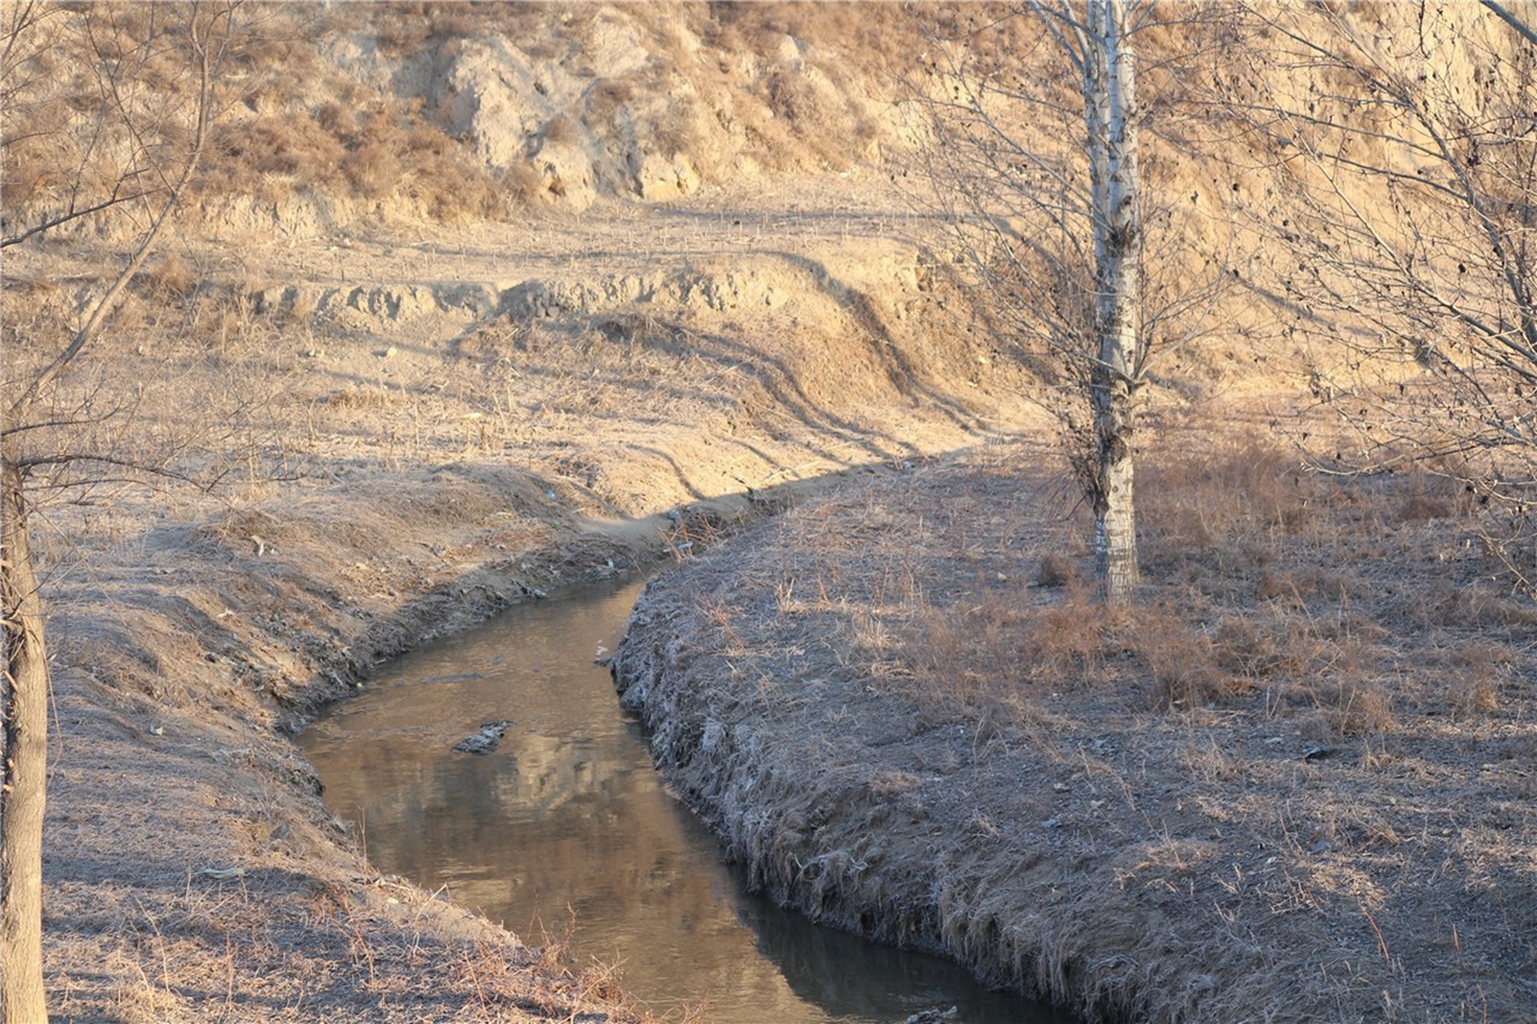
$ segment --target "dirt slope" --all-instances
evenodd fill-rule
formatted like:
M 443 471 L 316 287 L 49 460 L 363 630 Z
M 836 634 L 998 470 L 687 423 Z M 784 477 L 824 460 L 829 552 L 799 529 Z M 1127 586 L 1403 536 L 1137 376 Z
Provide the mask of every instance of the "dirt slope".
M 184 250 L 188 266 L 215 270 L 188 292 L 141 290 L 101 353 L 109 380 L 143 382 L 136 423 L 151 437 L 186 440 L 179 456 L 288 468 L 280 478 L 212 491 L 98 489 L 92 504 L 43 506 L 39 518 L 58 677 L 56 739 L 46 855 L 48 987 L 61 1016 L 153 1020 L 563 1018 L 600 995 L 548 971 L 509 935 L 397 880 L 379 880 L 355 854 L 314 793 L 314 778 L 284 735 L 318 705 L 348 693 L 380 659 L 536 593 L 689 553 L 840 475 L 888 472 L 1031 420 L 1016 379 L 980 360 L 944 314 L 896 198 L 838 179 L 797 195 L 713 196 L 658 210 L 615 209 L 605 221 L 535 220 L 536 247 L 491 225 L 430 241 L 411 235 L 360 235 L 313 245 Z M 38 249 L 7 263 L 31 317 L 67 316 L 67 282 L 88 271 L 90 251 Z M 95 388 L 95 371 L 70 383 Z

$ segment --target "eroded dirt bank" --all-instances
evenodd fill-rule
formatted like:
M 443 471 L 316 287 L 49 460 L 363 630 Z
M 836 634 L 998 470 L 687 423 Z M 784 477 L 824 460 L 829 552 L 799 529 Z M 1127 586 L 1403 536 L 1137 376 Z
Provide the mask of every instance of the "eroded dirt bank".
M 1533 877 L 1531 609 L 1490 579 L 1490 562 L 1468 539 L 1475 521 L 1455 493 L 1407 481 L 1339 484 L 1307 478 L 1283 452 L 1227 442 L 1145 473 L 1148 584 L 1141 609 L 1107 622 L 1083 589 L 1088 532 L 1027 448 L 991 447 L 809 502 L 650 583 L 613 665 L 623 701 L 651 726 L 655 759 L 764 891 L 826 923 L 955 957 L 991 981 L 1034 991 L 1105 1021 L 1525 1020 L 1533 1004 Z
M 52 632 L 58 661 L 54 763 L 46 838 L 47 947 L 52 1008 L 61 1019 L 192 1020 L 638 1019 L 642 1014 L 613 1003 L 617 990 L 567 973 L 556 951 L 530 950 L 507 931 L 402 879 L 380 877 L 360 855 L 367 823 L 342 823 L 325 812 L 314 773 L 286 737 L 314 711 L 362 686 L 373 665 L 435 636 L 472 624 L 517 601 L 559 597 L 561 586 L 613 576 L 697 549 L 792 499 L 793 488 L 684 505 L 672 515 L 597 523 L 561 508 L 520 471 L 458 466 L 414 477 L 312 490 L 299 500 L 263 503 L 194 526 L 166 524 L 51 580 Z
M 551 220 L 535 257 L 488 226 L 452 257 L 391 238 L 247 251 L 228 276 L 229 257 L 213 247 L 188 258 L 212 275 L 189 291 L 139 293 L 99 355 L 110 388 L 136 387 L 135 437 L 180 443 L 177 458 L 237 480 L 210 490 L 97 488 L 78 504 L 42 504 L 36 518 L 56 675 L 53 766 L 45 840 L 46 966 L 51 1008 L 61 1019 L 191 1020 L 630 1019 L 610 987 L 567 975 L 494 924 L 366 866 L 357 832 L 330 818 L 287 735 L 317 708 L 350 692 L 380 660 L 523 600 L 660 559 L 688 558 L 741 525 L 842 477 L 891 472 L 1025 422 L 1012 383 L 951 334 L 911 242 L 894 237 L 868 194 L 842 206 L 837 276 L 818 261 L 835 254 L 820 232 L 744 234 L 740 224 L 770 224 L 779 201 L 714 195 L 700 208 L 621 214 L 654 244 L 646 253 L 600 251 L 606 228 Z M 68 318 L 68 282 L 88 281 L 95 253 L 42 248 L 8 261 L 7 315 Z M 432 296 L 492 281 L 495 305 L 368 301 L 411 294 L 403 279 Z M 711 271 L 699 253 L 721 249 L 713 230 L 739 240 L 740 259 Z M 668 287 L 640 289 L 650 273 Z

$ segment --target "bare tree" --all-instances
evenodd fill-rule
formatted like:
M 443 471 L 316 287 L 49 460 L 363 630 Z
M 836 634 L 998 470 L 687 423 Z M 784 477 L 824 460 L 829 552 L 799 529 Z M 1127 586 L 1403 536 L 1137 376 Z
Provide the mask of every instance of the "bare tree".
M 959 47 L 936 41 L 927 106 L 932 113 L 928 171 L 959 232 L 995 333 L 1007 337 L 1053 388 L 1048 403 L 1063 425 L 1070 458 L 1094 514 L 1097 570 L 1108 604 L 1131 602 L 1139 576 L 1134 472 L 1139 394 L 1161 356 L 1176 352 L 1199 331 L 1221 280 L 1220 241 L 1213 234 L 1204 210 L 1155 204 L 1150 218 L 1140 142 L 1151 108 L 1139 98 L 1140 35 L 1151 29 L 1170 30 L 1161 5 L 1151 0 L 1033 0 L 1003 16 L 958 26 Z M 1161 110 L 1172 104 L 1175 79 L 1161 58 L 1159 85 L 1169 89 Z M 1177 16 L 1199 51 L 1198 22 L 1182 9 Z
M 1519 510 L 1528 505 L 1537 475 L 1537 423 L 1530 404 L 1537 385 L 1537 43 L 1526 3 L 1515 11 L 1490 0 L 1477 5 L 1389 5 L 1385 7 L 1250 5 L 1265 40 L 1253 50 L 1263 88 L 1246 106 L 1265 147 L 1281 154 L 1272 169 L 1280 202 L 1269 213 L 1271 236 L 1286 243 L 1274 268 L 1276 287 L 1316 315 L 1296 322 L 1297 332 L 1326 334 L 1335 363 L 1316 367 L 1321 391 L 1359 438 L 1351 451 L 1338 453 L 1351 468 L 1377 468 L 1408 460 L 1445 467 Z M 1528 587 L 1537 581 L 1530 565 L 1521 571 Z
M 51 168 L 67 193 L 62 208 L 41 209 L 32 225 L 6 225 L 5 245 L 20 244 L 88 216 L 119 216 L 139 225 L 137 240 L 79 325 L 54 351 L 29 350 L 7 359 L 0 443 L 0 616 L 5 635 L 3 677 L 0 681 L 0 773 L 0 961 L 0 1017 L 15 1022 L 47 1019 L 41 952 L 42 833 L 46 790 L 47 712 L 50 688 L 44 613 L 30 544 L 28 479 L 37 471 L 85 463 L 132 467 L 133 458 L 105 450 L 54 447 L 60 428 L 87 417 L 61 399 L 60 384 L 100 334 L 131 281 L 157 248 L 203 157 L 213 105 L 214 76 L 231 38 L 234 4 L 68 6 L 31 2 L 8 7 L 0 81 L 10 116 L 0 149 L 8 173 L 28 160 Z M 61 75 L 85 76 L 95 85 L 92 116 L 42 124 L 63 111 L 43 109 L 43 121 L 18 116 L 29 104 L 48 105 Z M 179 111 L 151 76 L 168 66 L 191 77 Z

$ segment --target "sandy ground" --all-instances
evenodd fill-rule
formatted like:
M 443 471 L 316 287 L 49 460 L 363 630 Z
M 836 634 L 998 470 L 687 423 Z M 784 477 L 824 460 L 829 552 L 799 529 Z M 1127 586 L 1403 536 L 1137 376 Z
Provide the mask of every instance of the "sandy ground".
M 162 481 L 148 490 L 105 483 L 36 512 L 57 678 L 45 873 L 47 982 L 53 1011 L 67 1020 L 629 1019 L 607 981 L 570 976 L 511 936 L 398 879 L 378 878 L 318 800 L 314 775 L 286 737 L 320 706 L 353 690 L 381 659 L 535 594 L 693 553 L 747 522 L 846 477 L 892 472 L 1031 420 L 1017 389 L 961 339 L 930 288 L 900 200 L 845 179 L 838 194 L 705 196 L 693 204 L 461 234 L 456 240 L 357 236 L 308 245 L 224 249 L 187 244 L 140 289 L 111 334 L 67 384 L 82 395 L 135 393 L 133 418 L 110 427 L 221 483 L 207 490 Z M 7 260 L 7 315 L 67 319 L 101 253 L 46 246 Z

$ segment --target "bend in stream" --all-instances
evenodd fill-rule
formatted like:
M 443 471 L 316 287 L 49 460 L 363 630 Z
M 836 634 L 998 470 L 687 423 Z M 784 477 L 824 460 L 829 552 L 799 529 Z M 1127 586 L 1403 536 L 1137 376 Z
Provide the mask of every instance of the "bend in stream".
M 377 675 L 366 693 L 342 704 L 303 733 L 300 743 L 320 772 L 331 811 L 357 823 L 373 865 L 447 894 L 536 942 L 543 931 L 563 937 L 571 918 L 570 946 L 581 962 L 619 965 L 624 989 L 655 1013 L 704 1004 L 704 1019 L 725 1024 L 901 1021 L 924 1010 L 959 1007 L 956 1023 L 1067 1024 L 1072 1018 L 1049 1007 L 983 988 L 955 963 L 860 940 L 748 895 L 711 834 L 662 786 L 638 724 L 620 709 L 608 672 L 594 663 L 595 652 L 616 645 L 641 582 L 594 585 L 513 609 L 489 623 L 407 654 Z M 512 721 L 494 750 L 480 757 L 451 749 L 486 723 Z

